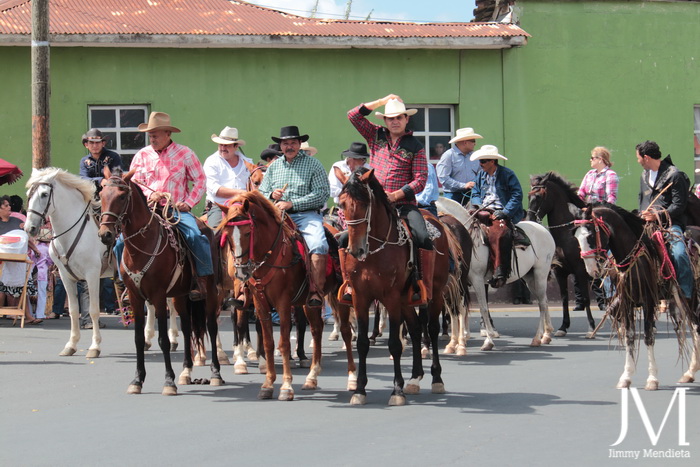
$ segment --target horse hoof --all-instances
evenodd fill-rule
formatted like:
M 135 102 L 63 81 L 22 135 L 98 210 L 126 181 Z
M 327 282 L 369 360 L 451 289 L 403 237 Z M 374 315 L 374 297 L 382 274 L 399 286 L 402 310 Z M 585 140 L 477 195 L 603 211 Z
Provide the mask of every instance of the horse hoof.
M 352 405 L 365 405 L 366 403 L 366 395 L 362 394 L 354 394 L 351 398 L 350 403 Z
M 455 348 L 452 346 L 449 345 L 445 347 L 443 354 L 447 355 L 454 354 L 455 352 Z
M 427 348 L 423 348 L 421 351 L 421 355 L 422 359 L 427 359 L 431 358 L 431 356 L 430 352 Z
M 585 336 L 586 339 L 595 339 L 595 333 L 593 331 L 589 331 Z
M 306 380 L 303 386 L 302 385 L 302 390 L 315 390 L 319 387 L 316 380 Z
M 557 330 L 555 334 L 555 337 L 565 337 L 567 335 L 567 331 L 563 330 L 559 329 L 561 330 Z
M 404 389 L 404 393 L 407 394 L 411 395 L 415 395 L 420 393 L 420 386 L 415 384 L 407 384 L 405 388 Z
M 260 364 L 259 369 L 260 374 L 266 374 L 267 372 L 267 365 L 261 365 Z
M 162 391 L 162 395 L 167 396 L 173 396 L 177 395 L 177 387 L 175 386 L 164 386 Z
M 433 383 L 431 387 L 431 390 L 432 394 L 445 394 L 446 392 L 445 388 L 444 383 Z
M 646 382 L 645 390 L 650 391 L 654 391 L 659 389 L 659 384 L 658 380 L 651 380 Z
M 311 366 L 311 360 L 306 358 L 304 359 L 299 360 L 298 364 L 300 368 L 310 368 Z
M 262 400 L 271 399 L 272 399 L 273 395 L 273 388 L 261 388 L 258 395 L 258 399 Z
M 456 356 L 466 356 L 467 354 L 467 348 L 464 346 L 459 346 L 456 352 Z
M 150 350 L 150 349 L 152 345 L 150 342 L 146 342 L 144 345 L 144 350 L 146 351 Z
M 76 353 L 76 349 L 75 349 L 67 347 L 60 352 L 59 356 L 71 356 L 75 354 Z
M 192 383 L 191 377 L 189 376 L 180 376 L 178 382 L 179 385 L 191 385 Z
M 693 383 L 695 380 L 693 376 L 687 375 L 684 374 L 678 382 L 679 383 L 681 384 L 686 383 Z
M 334 332 L 331 333 L 328 338 L 329 341 L 335 341 L 339 340 L 339 334 L 334 331 Z
M 222 386 L 224 383 L 222 378 L 218 377 L 212 377 L 210 381 L 210 386 Z
M 392 395 L 390 398 L 388 405 L 391 406 L 403 406 L 406 404 L 406 400 L 405 396 L 399 395 Z
M 249 351 L 247 355 L 247 358 L 251 361 L 258 361 L 258 357 L 256 352 L 254 351 Z
M 545 335 L 542 340 L 542 344 L 550 344 L 552 342 L 552 338 L 550 337 L 551 336 Z
M 141 394 L 142 389 L 141 386 L 133 384 L 131 386 L 130 384 L 127 390 L 127 394 Z
M 494 348 L 494 344 L 490 342 L 485 342 L 480 349 L 482 351 L 489 351 L 493 349 Z
M 291 389 L 281 389 L 278 398 L 278 400 L 283 401 L 292 401 L 294 398 L 294 391 Z
M 193 363 L 194 366 L 205 366 L 206 364 L 206 360 L 200 359 L 195 359 Z
M 86 358 L 90 359 L 93 358 L 98 358 L 100 355 L 101 351 L 98 349 L 89 349 L 88 354 L 87 352 Z
M 369 339 L 369 345 L 371 346 L 375 346 L 376 344 L 376 339 Z
M 532 347 L 540 347 L 542 344 L 542 340 L 538 339 L 533 339 L 530 345 Z
M 482 337 L 486 337 L 488 336 L 488 332 L 484 329 L 481 329 L 480 332 L 480 336 Z
M 178 347 L 178 343 L 176 342 L 171 342 L 170 347 L 170 351 L 172 352 L 176 351 Z
M 247 367 L 247 365 L 243 364 L 236 364 L 238 365 L 234 365 L 234 374 L 240 375 L 247 374 L 249 373 Z
M 630 387 L 631 385 L 631 381 L 629 380 L 619 380 L 616 386 L 617 389 L 625 389 Z
M 357 381 L 348 381 L 346 389 L 348 390 L 346 391 L 355 391 L 357 388 Z

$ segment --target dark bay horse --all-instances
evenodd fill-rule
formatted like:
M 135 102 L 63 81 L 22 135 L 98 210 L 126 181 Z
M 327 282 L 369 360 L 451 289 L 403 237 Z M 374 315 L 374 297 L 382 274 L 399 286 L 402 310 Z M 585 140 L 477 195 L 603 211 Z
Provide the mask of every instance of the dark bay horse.
M 309 280 L 303 254 L 297 241 L 297 236 L 292 225 L 282 218 L 282 213 L 272 203 L 258 192 L 254 191 L 235 196 L 227 206 L 222 207 L 224 218 L 220 227 L 223 240 L 233 253 L 236 278 L 248 282 L 251 288 L 256 311 L 261 324 L 266 363 L 266 378 L 258 395 L 260 399 L 272 399 L 276 375 L 274 361 L 274 340 L 270 312 L 274 307 L 280 316 L 280 338 L 278 347 L 281 354 L 283 370 L 283 381 L 278 400 L 293 400 L 292 376 L 290 362 L 291 350 L 290 339 L 292 307 L 304 305 L 304 311 L 311 328 L 314 345 L 310 371 L 302 388 L 308 390 L 317 389 L 317 378 L 321 371 L 321 339 L 323 328 L 321 308 L 305 306 L 309 288 Z M 326 289 L 338 286 L 332 272 L 326 279 Z
M 616 388 L 629 388 L 636 364 L 636 308 L 641 307 L 644 341 L 647 347 L 649 374 L 644 389 L 655 390 L 659 387 L 657 366 L 654 354 L 655 333 L 654 326 L 656 317 L 655 309 L 660 299 L 675 299 L 675 312 L 667 313 L 674 323 L 681 349 L 684 344 L 685 329 L 689 326 L 698 329 L 697 303 L 687 305 L 673 274 L 668 274 L 669 262 L 663 244 L 658 244 L 642 219 L 617 206 L 606 203 L 597 203 L 585 209 L 581 219 L 576 221 L 575 235 L 580 245 L 582 258 L 591 277 L 600 277 L 608 259 L 607 250 L 613 254 L 612 266 L 618 270 L 615 292 L 608 306 L 608 312 L 626 350 L 626 359 L 624 369 Z M 681 381 L 692 381 L 693 373 L 698 370 L 698 342 L 696 330 L 694 332 L 695 348 L 690 368 Z
M 570 326 L 570 318 L 568 302 L 568 276 L 573 275 L 577 284 L 581 286 L 585 302 L 585 309 L 589 328 L 586 338 L 594 338 L 595 324 L 590 308 L 589 285 L 590 279 L 580 255 L 580 248 L 577 241 L 573 236 L 575 216 L 571 209 L 580 210 L 585 204 L 578 195 L 576 187 L 565 180 L 558 174 L 552 171 L 542 175 L 531 175 L 531 186 L 529 194 L 527 220 L 539 222 L 548 217 L 548 228 L 556 244 L 555 257 L 552 267 L 561 294 L 563 313 L 563 322 L 554 336 L 560 337 L 565 336 Z
M 409 263 L 412 259 L 411 245 L 395 209 L 389 202 L 384 190 L 372 172 L 361 168 L 354 172 L 344 186 L 339 196 L 340 206 L 344 211 L 348 227 L 349 240 L 345 266 L 353 291 L 353 305 L 357 316 L 358 330 L 357 344 L 359 363 L 357 388 L 351 399 L 351 405 L 366 404 L 367 365 L 366 361 L 369 348 L 368 330 L 369 308 L 373 300 L 378 300 L 387 308 L 390 324 L 389 350 L 393 359 L 394 371 L 394 386 L 389 405 L 405 405 L 404 382 L 400 365 L 402 347 L 400 339 L 400 326 L 403 320 L 407 325 L 412 339 L 413 361 L 411 378 L 406 387 L 405 393 L 414 394 L 420 391 L 419 383 L 424 375 L 421 356 L 421 325 L 412 306 L 407 305 L 412 288 L 411 268 Z M 428 322 L 428 330 L 433 349 L 437 349 L 440 314 L 443 308 L 443 289 L 447 281 L 449 270 L 448 260 L 449 250 L 448 240 L 443 227 L 436 218 L 430 216 L 430 222 L 441 234 L 433 241 L 436 250 L 432 296 L 427 308 L 421 307 L 420 313 Z M 432 393 L 444 393 L 438 351 L 432 353 Z
M 102 212 L 99 236 L 105 244 L 112 245 L 120 231 L 124 237 L 124 250 L 119 269 L 128 291 L 134 315 L 137 362 L 136 376 L 129 386 L 128 394 L 140 394 L 146 374 L 144 359 L 144 307 L 146 300 L 154 306 L 159 333 L 158 342 L 164 356 L 166 374 L 163 395 L 173 395 L 178 394 L 171 362 L 167 320 L 168 314 L 166 298 L 172 296 L 174 307 L 181 319 L 181 324 L 185 340 L 183 370 L 177 384 L 190 384 L 192 367 L 192 345 L 201 346 L 207 329 L 212 344 L 211 385 L 223 385 L 215 345 L 218 328 L 216 319 L 218 310 L 216 280 L 213 276 L 208 279 L 205 300 L 192 302 L 188 297 L 193 281 L 193 270 L 187 253 L 177 246 L 177 232 L 149 207 L 143 192 L 131 179 L 133 172 L 120 176 L 112 173 L 101 193 Z M 212 247 L 212 258 L 215 265 L 218 257 L 216 249 Z

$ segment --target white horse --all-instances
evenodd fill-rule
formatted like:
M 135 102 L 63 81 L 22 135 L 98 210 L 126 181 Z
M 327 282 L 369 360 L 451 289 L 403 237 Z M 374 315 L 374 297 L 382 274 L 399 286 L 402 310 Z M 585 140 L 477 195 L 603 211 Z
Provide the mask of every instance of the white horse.
M 93 338 L 86 357 L 91 358 L 99 357 L 100 353 L 101 336 L 98 323 L 99 315 L 99 282 L 101 277 L 111 277 L 115 266 L 106 261 L 109 248 L 102 243 L 97 234 L 98 226 L 93 215 L 93 209 L 100 206 L 94 199 L 95 185 L 90 181 L 57 168 L 33 169 L 32 175 L 26 185 L 28 201 L 27 218 L 24 229 L 31 236 L 36 236 L 47 219 L 51 221 L 53 236 L 49 250 L 51 258 L 58 268 L 63 283 L 67 293 L 71 323 L 70 338 L 59 356 L 71 356 L 75 354 L 80 336 L 79 320 L 80 316 L 77 289 L 77 280 L 87 281 L 89 299 L 89 311 L 93 326 L 92 330 Z M 151 346 L 151 340 L 155 334 L 155 313 L 149 311 L 145 331 L 147 349 Z M 171 318 L 170 327 L 171 342 L 175 342 L 178 333 L 176 320 Z
M 549 312 L 546 294 L 547 282 L 555 249 L 554 239 L 546 228 L 534 222 L 523 221 L 517 224 L 530 239 L 531 245 L 524 249 L 517 247 L 512 259 L 512 273 L 507 282 L 511 283 L 523 277 L 538 302 L 540 314 L 539 324 L 531 346 L 551 343 L 553 328 Z M 493 271 L 489 264 L 489 247 L 484 243 L 480 230 L 471 228 L 473 221 L 467 210 L 458 203 L 450 199 L 441 197 L 436 203 L 438 210 L 452 215 L 463 223 L 470 233 L 474 244 L 468 277 L 479 303 L 482 322 L 486 329 L 485 335 L 486 339 L 480 350 L 491 350 L 494 346 L 493 338 L 498 336 L 491 322 L 488 306 L 485 285 L 492 276 Z M 468 334 L 468 330 L 459 330 L 460 334 Z

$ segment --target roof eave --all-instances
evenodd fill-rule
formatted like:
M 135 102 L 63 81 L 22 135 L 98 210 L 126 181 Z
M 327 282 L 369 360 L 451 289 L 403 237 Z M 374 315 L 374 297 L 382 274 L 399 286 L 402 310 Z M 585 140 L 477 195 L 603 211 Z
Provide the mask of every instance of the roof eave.
M 274 35 L 196 35 L 123 34 L 52 34 L 50 38 L 51 47 L 104 47 L 179 48 L 328 48 L 336 49 L 343 48 L 412 49 L 420 48 L 437 49 L 504 49 L 527 45 L 527 36 L 446 37 L 370 37 L 348 36 L 336 37 L 322 36 Z M 29 46 L 32 38 L 27 34 L 0 34 L 0 46 Z

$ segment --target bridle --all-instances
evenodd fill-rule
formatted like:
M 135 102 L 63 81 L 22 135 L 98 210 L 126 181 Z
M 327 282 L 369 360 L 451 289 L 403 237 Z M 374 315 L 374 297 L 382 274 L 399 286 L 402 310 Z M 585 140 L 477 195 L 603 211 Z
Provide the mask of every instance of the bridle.
M 601 234 L 601 230 L 609 238 L 611 234 L 610 230 L 605 221 L 591 212 L 592 217 L 589 219 L 575 220 L 573 225 L 582 226 L 592 224 L 593 226 L 596 238 L 596 248 L 589 250 L 582 250 L 580 255 L 582 259 L 593 257 L 598 260 L 607 260 L 607 249 L 602 247 Z
M 44 208 L 44 212 L 39 212 L 30 208 L 26 209 L 28 213 L 32 213 L 40 217 L 42 225 L 46 223 L 47 214 L 53 199 L 53 192 L 54 188 L 52 183 L 44 182 L 34 184 L 27 195 L 30 201 L 40 186 L 45 186 L 49 187 L 49 196 Z M 54 234 L 52 238 L 55 239 L 64 235 L 73 229 L 83 219 L 83 224 L 81 227 L 76 240 L 80 238 L 89 217 L 90 216 L 86 216 L 91 204 L 90 199 L 86 204 L 86 206 L 84 210 L 74 223 L 70 227 L 60 234 Z
M 543 197 L 546 192 L 546 185 L 532 185 L 528 196 L 534 196 L 534 200 L 535 199 L 541 202 L 537 207 L 537 210 L 533 210 L 528 207 L 527 212 L 532 214 L 536 217 L 537 223 L 541 224 L 544 216 L 540 215 Z M 573 221 L 555 225 L 549 225 L 546 227 L 550 230 L 574 225 Z

